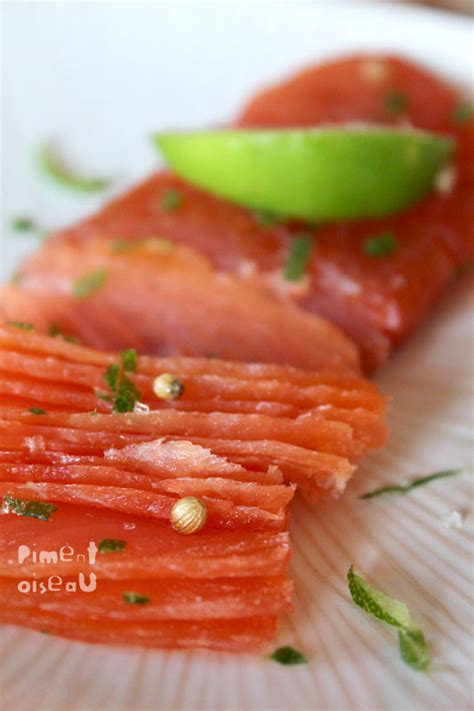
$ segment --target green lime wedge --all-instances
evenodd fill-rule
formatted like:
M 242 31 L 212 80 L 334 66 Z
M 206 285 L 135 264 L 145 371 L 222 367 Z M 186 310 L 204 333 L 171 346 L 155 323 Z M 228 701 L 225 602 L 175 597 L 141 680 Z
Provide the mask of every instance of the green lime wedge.
M 413 204 L 432 190 L 436 176 L 453 152 L 456 143 L 453 139 L 416 130 L 349 125 L 345 127 L 302 130 L 225 130 L 190 133 L 156 133 L 153 140 L 166 160 L 179 175 L 198 186 L 248 207 L 267 210 L 282 216 L 324 220 L 380 216 L 395 213 Z

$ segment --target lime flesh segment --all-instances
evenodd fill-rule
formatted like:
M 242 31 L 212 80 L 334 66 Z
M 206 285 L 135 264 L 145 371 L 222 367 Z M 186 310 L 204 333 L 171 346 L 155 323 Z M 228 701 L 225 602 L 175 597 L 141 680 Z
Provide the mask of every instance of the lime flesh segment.
M 154 136 L 155 143 L 176 173 L 197 186 L 251 208 L 269 210 L 280 216 L 325 220 L 382 216 L 398 212 L 418 201 L 432 190 L 436 176 L 453 152 L 456 142 L 451 138 L 415 130 L 371 127 L 348 127 L 302 130 L 231 130 L 190 133 L 159 133 Z

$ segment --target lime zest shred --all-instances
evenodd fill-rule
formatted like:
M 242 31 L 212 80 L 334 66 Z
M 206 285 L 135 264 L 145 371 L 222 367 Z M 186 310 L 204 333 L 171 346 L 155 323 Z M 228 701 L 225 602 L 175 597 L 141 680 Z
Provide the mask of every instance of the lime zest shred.
M 49 521 L 52 515 L 58 509 L 53 503 L 35 500 L 27 500 L 6 494 L 3 497 L 3 502 L 2 511 L 6 514 L 11 513 L 22 516 L 32 517 L 42 521 Z
M 34 331 L 34 325 L 28 322 L 18 321 L 7 321 L 6 324 L 7 326 L 22 330 L 29 331 Z
M 402 92 L 396 90 L 392 90 L 385 96 L 384 101 L 384 105 L 387 112 L 393 116 L 397 116 L 401 114 L 405 113 L 408 107 L 408 98 L 406 94 Z
M 281 646 L 274 651 L 268 658 L 279 663 L 283 665 L 296 665 L 306 663 L 308 662 L 308 658 L 301 652 L 290 646 Z
M 369 584 L 360 576 L 356 574 L 352 565 L 347 574 L 349 590 L 354 603 L 371 616 L 397 628 L 399 635 L 399 648 L 402 659 L 412 668 L 418 670 L 426 670 L 429 666 L 430 660 L 426 642 L 422 631 L 414 625 L 408 608 L 404 603 L 389 596 Z
M 147 604 L 152 601 L 149 597 L 135 592 L 123 592 L 123 601 L 127 604 L 135 604 L 142 605 Z
M 284 269 L 284 276 L 287 281 L 296 282 L 303 277 L 309 262 L 315 243 L 314 239 L 311 235 L 303 234 L 294 238 L 290 246 L 288 257 Z
M 72 289 L 73 297 L 78 300 L 83 300 L 91 296 L 106 284 L 107 277 L 107 272 L 105 268 L 101 268 L 80 277 L 73 282 Z
M 371 257 L 378 258 L 388 256 L 398 251 L 399 247 L 398 241 L 394 233 L 387 231 L 379 234 L 366 240 L 363 246 L 365 254 Z
M 472 106 L 467 102 L 461 102 L 455 106 L 452 115 L 453 122 L 458 125 L 465 125 L 471 122 L 473 118 L 474 114 L 474 110 Z
M 30 407 L 29 410 L 30 413 L 38 415 L 44 415 L 49 414 L 44 409 L 37 407 Z
M 426 476 L 420 477 L 413 480 L 407 484 L 389 485 L 372 490 L 360 496 L 359 498 L 365 500 L 373 498 L 381 495 L 394 493 L 399 494 L 406 494 L 419 487 L 442 478 L 445 478 L 460 474 L 464 471 L 461 467 L 457 469 L 453 469 L 445 470 L 433 473 Z
M 110 185 L 110 181 L 104 178 L 92 177 L 86 177 L 75 173 L 64 165 L 59 159 L 55 153 L 51 145 L 45 144 L 40 147 L 39 154 L 39 165 L 42 173 L 54 183 L 77 193 L 93 193 L 105 190 Z
M 125 540 L 119 539 L 108 539 L 108 538 L 101 541 L 98 546 L 98 552 L 102 554 L 107 554 L 117 552 L 123 552 L 127 544 Z
M 160 198 L 160 204 L 162 209 L 166 212 L 173 212 L 179 208 L 183 204 L 184 198 L 183 193 L 179 190 L 174 188 L 170 188 L 163 192 Z

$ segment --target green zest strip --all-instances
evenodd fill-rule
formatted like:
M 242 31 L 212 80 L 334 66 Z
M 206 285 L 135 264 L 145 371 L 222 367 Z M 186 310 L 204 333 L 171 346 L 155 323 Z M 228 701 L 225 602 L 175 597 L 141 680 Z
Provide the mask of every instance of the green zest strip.
M 453 119 L 454 123 L 460 125 L 464 125 L 470 123 L 472 119 L 474 114 L 473 107 L 468 104 L 464 102 L 457 105 L 453 112 Z
M 269 659 L 276 661 L 283 665 L 294 665 L 301 664 L 309 662 L 308 661 L 307 657 L 302 653 L 290 646 L 282 646 L 274 651 L 270 656 L 269 654 Z
M 49 521 L 52 514 L 57 510 L 56 506 L 50 503 L 34 500 L 29 501 L 6 494 L 3 498 L 3 513 L 12 513 L 21 516 L 26 516 L 35 518 L 44 521 Z
M 314 239 L 309 235 L 303 235 L 295 237 L 291 245 L 287 261 L 284 270 L 284 276 L 286 280 L 294 282 L 299 281 L 303 276 L 306 270 L 314 245 Z
M 275 214 L 270 211 L 266 210 L 254 210 L 253 213 L 256 221 L 260 226 L 265 227 L 269 227 L 274 225 L 279 222 L 279 218 Z
M 148 603 L 152 600 L 148 597 L 134 592 L 124 592 L 123 595 L 123 601 L 127 604 L 134 604 L 143 605 Z
M 50 145 L 45 145 L 40 148 L 39 155 L 39 164 L 43 174 L 56 184 L 75 192 L 84 193 L 92 193 L 104 190 L 109 186 L 110 181 L 100 178 L 96 178 L 86 177 L 75 174 L 64 166 L 59 160 L 52 149 Z
M 106 270 L 102 268 L 81 277 L 74 281 L 72 288 L 72 292 L 75 299 L 79 300 L 83 300 L 89 297 L 99 290 L 105 283 L 107 278 L 107 274 Z
M 161 197 L 160 203 L 162 208 L 165 212 L 172 212 L 178 209 L 182 204 L 184 199 L 182 194 L 179 190 L 175 189 L 169 189 L 164 191 Z
M 125 371 L 137 372 L 137 356 L 134 349 L 127 349 L 121 352 L 121 361 L 120 365 L 114 364 L 109 365 L 104 374 L 104 380 L 112 392 L 112 396 L 106 393 L 96 393 L 99 398 L 114 403 L 113 412 L 129 412 L 133 411 L 136 402 L 140 400 L 140 393 L 133 382 L 125 375 Z
M 386 109 L 392 116 L 396 116 L 401 114 L 405 112 L 408 107 L 408 97 L 403 93 L 396 90 L 389 92 L 385 98 L 384 103 Z
M 402 658 L 410 667 L 419 670 L 426 670 L 430 662 L 425 639 L 421 630 L 414 625 L 407 606 L 403 603 L 374 588 L 361 577 L 354 572 L 354 566 L 350 566 L 347 576 L 350 594 L 355 604 L 371 616 L 397 628 L 399 632 L 399 647 Z
M 98 551 L 103 554 L 107 554 L 115 552 L 121 552 L 125 549 L 126 545 L 126 541 L 118 539 L 103 539 L 98 546 Z
M 53 324 L 48 328 L 48 333 L 50 336 L 60 338 L 67 342 L 72 343 L 79 343 L 79 339 L 74 336 L 65 334 L 61 331 L 57 325 Z
M 22 216 L 14 218 L 11 222 L 11 229 L 18 232 L 27 232 L 38 231 L 38 227 L 35 222 L 31 219 L 26 217 L 20 217 Z
M 370 499 L 381 495 L 393 493 L 401 494 L 405 494 L 419 487 L 439 479 L 453 476 L 462 473 L 463 469 L 452 469 L 448 470 L 440 471 L 426 476 L 415 479 L 411 482 L 405 485 L 388 485 L 368 492 L 359 497 L 361 499 Z
M 364 246 L 364 251 L 368 256 L 377 258 L 387 256 L 399 250 L 398 240 L 394 234 L 390 232 L 384 232 L 365 241 Z
M 124 371 L 128 371 L 135 372 L 137 371 L 137 355 L 135 349 L 126 349 L 121 351 L 121 359 Z
M 33 325 L 31 323 L 18 321 L 7 321 L 6 325 L 15 328 L 27 331 L 33 331 L 34 329 Z
M 29 407 L 29 412 L 33 414 L 40 415 L 44 415 L 49 414 L 44 409 L 36 407 L 31 407 L 30 409 Z

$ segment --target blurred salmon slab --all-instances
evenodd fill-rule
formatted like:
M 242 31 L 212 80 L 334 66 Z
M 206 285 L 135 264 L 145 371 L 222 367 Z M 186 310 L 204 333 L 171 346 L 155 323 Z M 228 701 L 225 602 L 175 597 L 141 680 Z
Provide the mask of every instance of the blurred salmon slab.
M 242 112 L 236 123 L 243 127 L 288 127 L 359 121 L 392 125 L 408 125 L 455 136 L 458 144 L 453 187 L 448 179 L 437 192 L 406 213 L 378 220 L 338 223 L 314 228 L 295 223 L 262 224 L 261 216 L 198 190 L 167 173 L 159 173 L 105 207 L 100 213 L 54 235 L 56 241 L 84 246 L 95 239 L 138 240 L 152 236 L 163 237 L 181 245 L 187 245 L 208 258 L 216 270 L 234 273 L 250 291 L 250 284 L 263 284 L 279 298 L 300 306 L 302 312 L 322 315 L 342 329 L 360 347 L 365 370 L 371 370 L 385 361 L 393 350 L 425 319 L 460 269 L 473 259 L 474 247 L 474 124 L 472 119 L 457 124 L 456 111 L 463 99 L 458 90 L 444 80 L 410 62 L 395 57 L 362 55 L 329 62 L 307 70 L 257 95 Z M 306 277 L 296 286 L 286 282 L 282 276 L 292 238 L 303 231 L 314 235 L 316 245 Z M 394 233 L 399 246 L 398 251 L 381 258 L 371 257 L 364 252 L 364 241 L 386 232 Z M 233 336 L 226 347 L 230 357 L 262 360 L 261 352 L 247 355 Z M 172 212 L 164 208 L 169 190 L 180 190 L 182 201 Z M 305 363 L 291 351 L 293 335 L 285 341 L 288 362 L 300 366 Z M 143 311 L 148 311 L 158 279 L 143 302 Z M 41 273 L 41 258 L 38 267 L 30 262 L 25 268 L 30 274 Z M 117 345 L 112 335 L 108 343 L 105 326 L 102 345 L 112 347 Z M 317 342 L 308 336 L 308 346 L 317 350 Z M 264 318 L 255 307 L 251 320 Z M 188 306 L 197 309 L 189 293 Z M 217 300 L 220 292 L 209 282 Z M 47 258 L 62 259 L 50 251 Z M 281 331 L 285 332 L 286 323 L 282 316 Z M 235 310 L 229 312 L 229 320 L 235 317 Z M 126 324 L 133 327 L 127 315 Z

